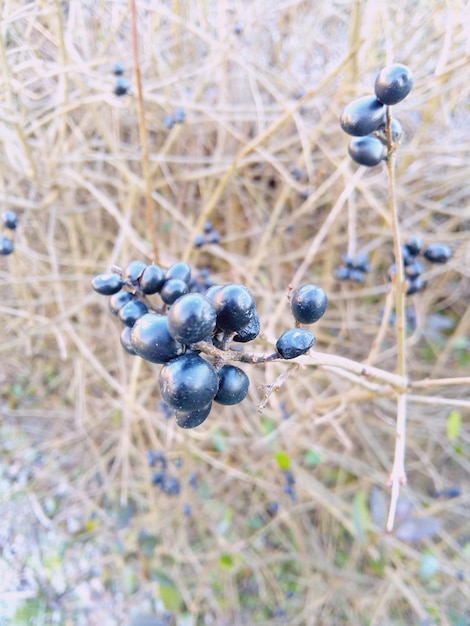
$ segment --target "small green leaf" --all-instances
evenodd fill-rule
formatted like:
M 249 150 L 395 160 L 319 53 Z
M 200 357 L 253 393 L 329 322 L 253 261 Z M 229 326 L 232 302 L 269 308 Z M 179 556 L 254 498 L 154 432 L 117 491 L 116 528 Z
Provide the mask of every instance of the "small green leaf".
M 354 527 L 356 531 L 357 538 L 360 543 L 365 543 L 365 533 L 370 525 L 370 514 L 369 512 L 367 496 L 364 490 L 360 490 L 354 497 L 352 515 Z
M 234 561 L 233 557 L 231 555 L 227 554 L 222 554 L 219 558 L 219 563 L 222 567 L 226 568 L 230 568 L 233 567 Z
M 159 585 L 159 595 L 162 602 L 166 610 L 175 613 L 179 612 L 182 603 L 180 595 L 178 589 L 175 587 L 168 587 L 164 585 Z
M 275 458 L 281 470 L 288 470 L 290 466 L 290 459 L 287 453 L 280 451 L 275 453 Z
M 318 465 L 321 461 L 321 459 L 320 455 L 312 450 L 306 450 L 304 458 L 304 462 L 306 466 L 311 467 Z
M 452 410 L 449 414 L 447 418 L 446 427 L 447 436 L 450 441 L 455 442 L 459 437 L 461 431 L 462 425 L 462 416 L 459 410 Z

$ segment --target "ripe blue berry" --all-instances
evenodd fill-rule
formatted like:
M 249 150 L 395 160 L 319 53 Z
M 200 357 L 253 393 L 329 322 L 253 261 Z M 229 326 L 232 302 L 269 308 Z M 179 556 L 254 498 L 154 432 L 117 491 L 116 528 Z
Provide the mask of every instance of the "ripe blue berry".
M 249 387 L 249 378 L 242 369 L 232 365 L 226 364 L 218 371 L 219 379 L 219 387 L 217 393 L 214 398 L 214 401 L 224 405 L 233 405 L 242 401 L 247 395 Z
M 206 338 L 214 332 L 216 325 L 217 314 L 215 309 L 211 302 L 206 296 L 196 293 L 189 293 L 182 296 L 175 301 L 168 312 L 168 331 L 175 340 L 185 344 L 195 343 Z
M 255 310 L 251 319 L 249 323 L 238 331 L 233 337 L 233 341 L 245 343 L 254 340 L 259 335 L 260 331 L 260 323 L 258 314 Z
M 375 84 L 375 93 L 379 101 L 386 105 L 394 105 L 400 102 L 408 95 L 412 88 L 413 84 L 413 78 L 410 69 L 406 66 L 398 63 L 387 66 L 381 70 L 376 79 Z
M 314 323 L 320 319 L 325 313 L 328 303 L 327 293 L 320 287 L 312 284 L 308 284 L 300 287 L 294 291 L 291 295 L 290 305 L 293 316 L 299 323 L 308 324 Z
M 174 279 L 179 279 L 188 284 L 191 278 L 191 267 L 187 263 L 183 262 L 176 262 L 168 268 L 165 274 L 165 280 Z
M 424 270 L 423 264 L 418 261 L 413 261 L 406 266 L 405 269 L 406 276 L 411 279 L 416 278 L 421 275 Z
M 122 277 L 115 273 L 105 273 L 107 274 L 96 275 L 92 280 L 92 288 L 98 293 L 102 295 L 113 295 L 118 293 L 121 289 L 123 285 L 123 281 Z
M 450 248 L 445 244 L 436 243 L 428 246 L 423 253 L 423 255 L 429 262 L 442 264 L 447 262 L 452 256 L 452 252 Z
M 349 280 L 350 279 L 350 275 L 351 269 L 347 267 L 341 266 L 338 267 L 334 269 L 334 277 L 341 281 Z
M 130 337 L 132 329 L 128 326 L 125 326 L 122 331 L 120 335 L 120 342 L 125 351 L 134 356 L 137 355 L 131 343 L 131 339 Z
M 119 318 L 122 323 L 127 326 L 132 327 L 138 319 L 148 312 L 148 309 L 146 305 L 137 299 L 133 299 L 127 303 L 119 310 L 118 315 Z
M 175 411 L 174 414 L 176 423 L 180 428 L 187 429 L 194 428 L 198 426 L 204 422 L 210 413 L 212 407 L 212 403 L 209 403 L 208 405 L 199 409 L 192 411 L 187 412 L 183 411 Z
M 0 237 L 0 255 L 2 255 L 6 256 L 12 253 L 14 249 L 14 246 L 13 241 L 6 237 Z
M 364 136 L 369 134 L 376 130 L 384 121 L 385 108 L 381 102 L 379 102 L 375 96 L 365 96 L 351 102 L 344 110 L 340 118 L 340 123 L 343 130 L 347 133 L 354 136 Z
M 296 328 L 285 331 L 279 338 L 276 343 L 276 351 L 286 360 L 292 359 L 304 354 L 314 345 L 316 340 L 314 335 L 308 330 L 300 328 Z
M 348 152 L 352 159 L 358 164 L 371 167 L 379 164 L 385 158 L 385 148 L 382 142 L 374 136 L 366 136 L 353 139 L 349 144 L 348 148 Z
M 203 234 L 199 234 L 197 235 L 196 235 L 193 241 L 193 247 L 196 248 L 201 248 L 206 242 L 206 238 Z
M 127 94 L 130 88 L 130 83 L 125 77 L 117 75 L 119 76 L 116 76 L 114 90 L 114 94 L 119 97 Z
M 174 359 L 163 365 L 159 378 L 159 385 L 162 398 L 170 407 L 179 411 L 189 412 L 201 409 L 209 404 L 217 393 L 219 384 L 219 378 L 216 371 L 212 365 L 194 352 L 189 351 L 185 354 Z
M 120 291 L 110 297 L 109 302 L 109 307 L 112 314 L 117 315 L 122 307 L 130 301 L 135 299 L 135 296 L 131 293 L 127 291 Z
M 423 244 L 422 240 L 418 237 L 414 236 L 409 238 L 404 245 L 406 249 L 410 256 L 417 256 L 421 252 Z
M 151 264 L 145 268 L 140 278 L 139 283 L 143 293 L 149 295 L 154 294 L 159 292 L 161 288 L 164 283 L 164 272 L 158 265 Z
M 395 118 L 391 118 L 390 126 L 391 132 L 391 136 L 392 142 L 397 143 L 402 139 L 403 135 L 403 129 L 401 123 Z M 386 144 L 387 142 L 386 126 L 383 122 L 374 133 L 382 142 Z
M 168 321 L 167 316 L 160 315 L 153 313 L 148 313 L 144 315 L 135 323 L 130 336 L 132 346 L 136 354 L 149 362 L 162 364 L 181 355 L 185 352 L 185 347 L 171 336 L 168 330 Z
M 255 303 L 252 294 L 247 288 L 240 284 L 236 283 L 227 284 L 213 292 L 211 299 L 217 313 L 217 325 L 221 330 L 234 332 L 239 331 L 248 325 L 252 319 L 255 309 Z
M 186 116 L 184 109 L 180 108 L 176 108 L 174 112 L 174 117 L 175 123 L 183 123 L 185 120 L 185 114 Z
M 17 214 L 13 211 L 9 210 L 7 210 L 3 213 L 2 217 L 3 221 L 5 227 L 11 230 L 15 230 L 17 227 L 18 222 L 18 218 Z
M 408 288 L 405 294 L 409 296 L 421 291 L 425 288 L 425 283 L 421 277 L 417 275 L 417 277 L 409 279 L 408 284 Z
M 112 71 L 115 76 L 122 76 L 124 72 L 124 68 L 121 62 L 117 61 L 113 63 L 113 66 Z
M 127 266 L 124 271 L 124 277 L 132 283 L 137 283 L 143 274 L 146 268 L 147 268 L 147 264 L 138 260 L 132 260 Z
M 165 304 L 170 305 L 174 303 L 177 299 L 189 292 L 189 286 L 185 281 L 178 278 L 170 278 L 164 282 L 160 290 L 160 295 L 162 299 Z

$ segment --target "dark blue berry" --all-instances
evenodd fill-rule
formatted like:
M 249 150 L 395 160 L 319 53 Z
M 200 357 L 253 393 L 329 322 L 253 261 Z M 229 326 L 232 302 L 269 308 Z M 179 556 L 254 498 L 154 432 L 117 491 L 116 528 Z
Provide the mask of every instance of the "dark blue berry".
M 260 331 L 260 322 L 258 314 L 255 310 L 251 319 L 249 323 L 238 331 L 233 338 L 234 341 L 244 343 L 254 340 L 259 335 Z
M 168 329 L 168 321 L 167 316 L 161 315 L 154 313 L 147 313 L 137 321 L 132 329 L 131 336 L 131 343 L 136 354 L 149 362 L 162 364 L 181 355 L 185 352 L 185 347 L 171 336 Z
M 223 405 L 233 405 L 242 401 L 247 395 L 249 387 L 249 379 L 245 372 L 238 367 L 232 365 L 226 364 L 218 371 L 219 381 L 219 385 L 218 390 L 213 400 Z
M 350 270 L 349 271 L 349 279 L 353 282 L 360 283 L 364 283 L 365 281 L 365 272 L 359 269 L 352 269 Z
M 174 112 L 174 117 L 175 123 L 183 123 L 185 120 L 186 115 L 184 109 L 180 108 L 176 108 Z
M 421 291 L 425 288 L 425 283 L 422 278 L 419 276 L 418 277 L 410 279 L 408 282 L 408 288 L 406 292 L 406 295 L 410 296 Z
M 297 322 L 304 324 L 311 324 L 317 322 L 324 314 L 328 305 L 328 298 L 326 292 L 319 286 L 311 284 L 307 284 L 300 287 L 292 292 L 290 301 L 290 305 L 292 313 Z
M 176 278 L 170 278 L 164 282 L 160 290 L 160 295 L 162 299 L 165 304 L 170 305 L 174 303 L 177 299 L 189 292 L 189 285 L 183 280 Z
M 160 484 L 160 487 L 163 492 L 168 495 L 178 495 L 180 492 L 180 481 L 176 477 L 165 474 Z
M 355 257 L 355 258 L 353 262 L 353 269 L 356 269 L 366 273 L 370 271 L 370 269 L 369 258 L 367 254 L 360 254 Z
M 165 281 L 164 275 L 164 271 L 157 265 L 151 264 L 145 268 L 139 280 L 139 284 L 141 289 L 144 294 L 151 295 L 159 292 Z
M 225 285 L 217 290 L 210 296 L 217 313 L 217 325 L 221 330 L 237 332 L 249 324 L 253 316 L 255 309 L 255 303 L 252 294 L 247 288 L 240 284 L 234 283 Z
M 128 80 L 122 76 L 116 76 L 114 88 L 114 94 L 119 97 L 125 95 L 129 92 L 130 88 L 130 84 Z
M 170 361 L 163 366 L 160 372 L 159 385 L 162 398 L 169 406 L 178 411 L 188 412 L 196 411 L 205 407 L 212 401 L 218 390 L 219 378 L 216 371 L 212 365 L 194 352 L 189 352 Z
M 150 467 L 154 467 L 158 465 L 164 471 L 167 467 L 167 461 L 164 452 L 160 451 L 148 450 L 146 454 L 148 461 Z
M 211 231 L 207 236 L 207 242 L 211 244 L 219 244 L 220 242 L 220 236 L 218 232 L 216 231 Z
M 212 405 L 210 402 L 208 405 L 199 409 L 187 412 L 183 411 L 175 411 L 174 413 L 176 424 L 181 428 L 185 429 L 189 429 L 194 428 L 202 424 L 206 419 L 210 413 Z M 197 486 L 193 487 L 197 489 Z
M 336 268 L 335 267 L 334 274 L 335 278 L 341 281 L 349 280 L 350 278 L 350 271 L 351 271 L 348 267 L 340 266 Z
M 442 264 L 447 262 L 451 258 L 452 254 L 451 249 L 447 245 L 439 243 L 435 243 L 430 245 L 424 250 L 423 255 L 429 262 Z
M 343 130 L 347 133 L 354 136 L 363 136 L 368 135 L 377 129 L 384 121 L 385 108 L 381 102 L 379 102 L 375 96 L 365 96 L 351 102 L 344 110 L 340 118 L 340 123 Z
M 191 267 L 187 263 L 183 262 L 176 262 L 168 268 L 165 274 L 165 280 L 174 279 L 179 279 L 189 285 L 189 283 L 191 276 Z
M 206 242 L 206 238 L 203 234 L 199 234 L 197 235 L 196 235 L 193 241 L 193 247 L 196 248 L 201 248 Z
M 2 217 L 3 221 L 5 227 L 11 230 L 15 230 L 17 227 L 18 221 L 18 217 L 16 213 L 11 210 L 7 210 L 3 213 Z
M 130 335 L 132 330 L 129 326 L 125 326 L 122 330 L 120 336 L 120 342 L 125 351 L 131 355 L 135 356 L 136 354 L 131 342 Z
M 406 266 L 405 269 L 406 276 L 409 278 L 416 278 L 421 275 L 424 270 L 423 264 L 418 261 L 413 261 Z
M 124 72 L 124 68 L 121 62 L 117 61 L 113 63 L 113 66 L 112 71 L 115 76 L 119 76 L 123 75 Z
M 277 513 L 279 509 L 279 504 L 277 501 L 273 501 L 267 504 L 266 511 L 270 516 L 275 516 Z
M 133 327 L 137 320 L 147 313 L 148 309 L 146 305 L 140 301 L 136 299 L 130 301 L 121 308 L 118 313 L 118 316 L 121 322 L 126 326 Z
M 161 485 L 166 475 L 166 473 L 163 469 L 163 471 L 158 471 L 153 473 L 151 478 L 151 482 L 154 484 Z
M 108 273 L 95 276 L 92 281 L 92 288 L 98 293 L 102 295 L 113 295 L 119 293 L 123 285 L 123 281 L 122 277 L 115 273 Z
M 127 266 L 124 271 L 124 277 L 129 281 L 134 284 L 138 282 L 148 265 L 138 260 L 132 260 Z
M 175 340 L 185 344 L 197 343 L 213 333 L 216 326 L 217 314 L 215 309 L 211 302 L 206 296 L 196 293 L 189 293 L 182 296 L 175 301 L 171 307 L 168 314 L 168 331 Z
M 276 343 L 276 351 L 286 360 L 292 359 L 306 353 L 315 343 L 315 336 L 308 330 L 300 328 L 296 328 L 285 331 L 279 338 Z
M 164 125 L 167 129 L 171 129 L 174 126 L 175 122 L 173 115 L 166 115 L 164 119 Z
M 371 167 L 379 164 L 385 158 L 385 148 L 382 142 L 374 136 L 365 136 L 363 137 L 358 137 L 351 140 L 348 147 L 348 152 L 351 158 L 358 164 Z
M 410 256 L 415 256 L 419 255 L 422 249 L 423 244 L 421 238 L 415 236 L 409 238 L 404 245 L 408 252 Z
M 121 308 L 136 297 L 133 294 L 127 291 L 120 291 L 110 297 L 109 302 L 109 307 L 111 311 L 114 315 L 118 315 Z
M 375 82 L 375 93 L 378 100 L 386 105 L 394 105 L 400 102 L 408 95 L 412 88 L 413 84 L 413 78 L 410 69 L 404 65 L 396 63 L 383 68 L 378 75 Z

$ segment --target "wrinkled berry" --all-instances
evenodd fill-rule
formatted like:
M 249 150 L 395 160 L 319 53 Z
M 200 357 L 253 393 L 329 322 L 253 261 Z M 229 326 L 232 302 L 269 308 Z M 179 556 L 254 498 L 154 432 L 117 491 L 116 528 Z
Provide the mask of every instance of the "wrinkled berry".
M 279 338 L 276 343 L 276 351 L 286 360 L 292 359 L 304 354 L 314 345 L 316 340 L 314 335 L 308 330 L 300 328 L 296 328 L 285 331 Z

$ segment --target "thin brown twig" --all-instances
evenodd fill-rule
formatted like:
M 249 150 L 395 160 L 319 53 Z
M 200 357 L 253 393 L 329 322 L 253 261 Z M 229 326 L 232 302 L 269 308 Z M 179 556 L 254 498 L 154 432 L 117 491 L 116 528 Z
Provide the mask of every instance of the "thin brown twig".
M 392 223 L 395 262 L 396 266 L 395 285 L 396 338 L 397 352 L 397 374 L 406 378 L 407 374 L 406 349 L 405 304 L 406 281 L 404 272 L 403 259 L 400 237 L 400 227 L 395 192 L 396 187 L 395 176 L 395 155 L 397 144 L 393 142 L 391 124 L 391 108 L 386 106 L 386 133 L 388 153 L 387 162 L 388 188 L 389 205 Z M 405 459 L 406 435 L 407 403 L 406 393 L 400 393 L 397 398 L 396 434 L 394 460 L 390 478 L 391 492 L 391 499 L 386 528 L 389 533 L 393 530 L 394 523 L 400 488 L 400 485 L 406 484 Z
M 137 17 L 136 0 L 129 0 L 129 7 L 131 20 L 131 33 L 135 80 L 137 96 L 137 103 L 138 123 L 141 153 L 141 167 L 144 186 L 145 215 L 148 232 L 152 248 L 152 260 L 157 265 L 159 261 L 156 231 L 157 226 L 154 211 L 154 205 L 152 197 L 152 190 L 150 170 L 148 140 L 145 119 L 145 109 L 142 86 L 138 46 L 138 36 Z

